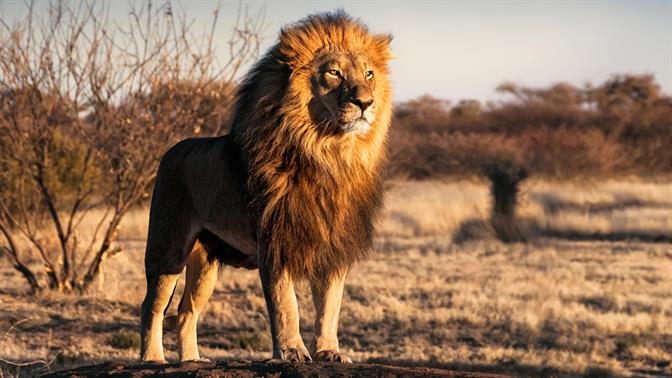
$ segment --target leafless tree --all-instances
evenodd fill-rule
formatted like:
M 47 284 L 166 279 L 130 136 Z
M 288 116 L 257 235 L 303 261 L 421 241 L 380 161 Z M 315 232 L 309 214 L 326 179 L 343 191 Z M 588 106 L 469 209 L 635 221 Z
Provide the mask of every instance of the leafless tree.
M 11 26 L 2 19 L 0 35 L 0 236 L 0 245 L 35 292 L 46 287 L 62 291 L 86 290 L 96 279 L 105 260 L 122 249 L 115 243 L 121 220 L 131 207 L 148 196 L 148 188 L 154 177 L 160 155 L 174 142 L 186 136 L 223 132 L 230 118 L 234 80 L 241 65 L 258 52 L 263 15 L 253 17 L 239 14 L 227 44 L 229 55 L 222 63 L 216 56 L 215 28 L 220 10 L 213 11 L 211 27 L 202 33 L 195 31 L 194 22 L 168 0 L 157 6 L 151 1 L 132 3 L 127 24 L 110 20 L 109 3 L 56 1 L 50 3 L 26 2 L 26 17 Z M 31 262 L 36 258 L 48 278 L 45 287 Z M 96 216 L 94 230 L 82 230 L 83 220 Z

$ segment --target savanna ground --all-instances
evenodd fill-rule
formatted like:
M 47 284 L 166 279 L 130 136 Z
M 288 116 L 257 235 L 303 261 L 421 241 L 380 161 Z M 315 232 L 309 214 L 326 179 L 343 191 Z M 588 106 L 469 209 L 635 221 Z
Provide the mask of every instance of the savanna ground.
M 341 347 L 357 361 L 539 376 L 672 375 L 672 183 L 631 180 L 568 184 L 528 182 L 519 213 L 531 238 L 525 243 L 504 244 L 495 240 L 486 222 L 489 211 L 488 189 L 484 184 L 467 182 L 393 182 L 388 188 L 384 213 L 379 222 L 375 248 L 368 261 L 358 264 L 349 275 L 340 326 Z M 47 362 L 24 367 L 2 364 L 5 375 L 28 374 L 111 360 L 136 360 L 139 353 L 138 312 L 144 294 L 143 257 L 147 209 L 137 209 L 126 218 L 119 238 L 125 250 L 106 262 L 103 283 L 90 295 L 44 293 L 34 298 L 25 294 L 25 285 L 6 257 L 0 256 L 0 358 L 17 362 Z M 226 268 L 220 273 L 220 281 L 198 328 L 201 354 L 212 359 L 269 359 L 271 343 L 263 298 L 257 272 Z M 310 341 L 314 314 L 306 285 L 299 287 L 303 338 Z M 174 332 L 166 331 L 167 359 L 177 359 Z M 168 314 L 176 313 L 180 287 Z

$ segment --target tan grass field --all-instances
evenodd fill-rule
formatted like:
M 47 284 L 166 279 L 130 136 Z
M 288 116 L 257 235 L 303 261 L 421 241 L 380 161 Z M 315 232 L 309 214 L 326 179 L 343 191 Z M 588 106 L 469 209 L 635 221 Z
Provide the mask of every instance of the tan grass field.
M 533 376 L 672 376 L 672 184 L 631 180 L 564 184 L 532 181 L 525 186 L 520 212 L 532 235 L 527 243 L 504 244 L 495 240 L 487 224 L 489 204 L 487 185 L 468 182 L 393 182 L 387 190 L 385 208 L 378 225 L 375 249 L 367 261 L 356 266 L 349 275 L 341 318 L 340 344 L 355 360 L 497 372 Z M 139 305 L 144 294 L 143 257 L 147 209 L 137 209 L 126 218 L 119 239 L 125 250 L 108 261 L 104 271 L 105 280 L 97 292 L 82 296 L 44 293 L 36 297 L 26 296 L 23 279 L 12 269 L 8 258 L 0 256 L 0 359 L 15 362 L 47 361 L 48 367 L 3 365 L 5 375 L 25 374 L 109 360 L 133 360 L 138 358 Z M 260 284 L 256 272 L 226 268 L 221 272 L 219 283 L 199 326 L 200 354 L 215 359 L 270 359 L 270 336 Z M 313 313 L 305 284 L 299 290 L 304 339 L 311 340 Z M 169 331 L 165 339 L 169 359 L 176 359 L 175 334 Z M 178 300 L 174 300 L 169 313 L 175 313 Z

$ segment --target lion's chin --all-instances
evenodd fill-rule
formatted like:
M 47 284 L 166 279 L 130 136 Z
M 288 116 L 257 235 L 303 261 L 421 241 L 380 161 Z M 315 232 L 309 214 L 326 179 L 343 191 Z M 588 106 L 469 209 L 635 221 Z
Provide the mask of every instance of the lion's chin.
M 356 135 L 361 135 L 365 134 L 370 130 L 371 126 L 367 120 L 363 118 L 359 118 L 352 121 L 345 123 L 341 123 L 341 128 L 343 132 Z

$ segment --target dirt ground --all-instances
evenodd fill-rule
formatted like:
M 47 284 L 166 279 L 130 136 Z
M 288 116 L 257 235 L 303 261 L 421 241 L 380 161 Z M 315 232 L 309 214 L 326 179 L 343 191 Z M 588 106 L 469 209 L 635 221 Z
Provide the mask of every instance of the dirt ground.
M 202 377 L 213 378 L 217 377 L 236 378 L 261 377 L 358 377 L 367 378 L 390 377 L 435 377 L 458 378 L 490 378 L 505 377 L 501 375 L 449 371 L 442 369 L 397 367 L 376 364 L 302 363 L 292 363 L 275 361 L 262 361 L 254 362 L 242 360 L 238 361 L 211 363 L 206 364 L 198 363 L 173 364 L 168 366 L 160 366 L 147 364 L 141 365 L 126 365 L 118 363 L 107 363 L 89 366 L 45 375 L 44 378 L 87 377 L 103 377 L 107 376 L 122 377 L 138 377 L 153 376 L 176 377 Z
M 437 368 L 462 372 L 499 373 L 519 376 L 672 376 L 672 245 L 666 237 L 672 235 L 672 184 L 607 182 L 587 188 L 537 182 L 526 189 L 521 217 L 532 221 L 531 237 L 526 243 L 505 244 L 494 240 L 487 226 L 488 188 L 478 183 L 398 182 L 387 191 L 386 207 L 379 223 L 374 252 L 349 273 L 340 321 L 340 347 L 357 362 L 420 369 Z M 138 209 L 126 220 L 120 237 L 125 250 L 106 263 L 103 280 L 95 291 L 84 295 L 49 293 L 27 296 L 26 285 L 4 257 L 0 256 L 0 370 L 5 376 L 32 375 L 67 368 L 115 361 L 108 366 L 118 372 L 132 374 L 117 364 L 135 364 L 139 353 L 138 309 L 144 293 L 143 264 L 146 209 Z M 200 354 L 219 362 L 220 366 L 235 366 L 240 360 L 261 361 L 270 358 L 270 333 L 257 272 L 225 267 L 211 301 L 199 324 Z M 311 342 L 314 313 L 305 284 L 298 287 L 302 331 L 306 343 Z M 169 360 L 177 360 L 174 332 L 169 321 L 164 342 Z M 244 371 L 256 371 L 258 362 L 242 362 Z M 291 365 L 277 367 L 278 372 L 292 376 Z M 432 370 L 408 370 L 408 374 L 433 375 Z M 343 368 L 343 377 L 367 364 Z M 312 376 L 316 364 L 299 367 Z M 168 314 L 175 314 L 177 301 L 172 304 Z

